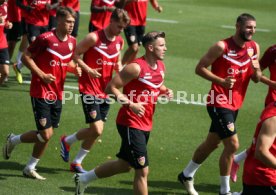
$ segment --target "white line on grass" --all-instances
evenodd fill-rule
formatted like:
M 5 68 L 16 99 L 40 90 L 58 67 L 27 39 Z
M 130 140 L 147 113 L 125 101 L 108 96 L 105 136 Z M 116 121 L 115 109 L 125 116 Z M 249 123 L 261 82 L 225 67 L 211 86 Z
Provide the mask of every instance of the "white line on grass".
M 195 105 L 204 106 L 207 104 L 200 102 L 189 101 L 185 100 L 185 101 L 182 100 L 173 99 L 169 101 L 174 102 L 176 102 L 178 104 L 186 104 L 190 105 L 188 104 Z M 78 90 L 79 88 L 75 86 L 65 85 L 64 87 L 65 89 L 69 89 Z M 28 81 L 23 81 L 24 84 L 29 84 L 32 82 Z
M 173 20 L 156 19 L 154 18 L 147 18 L 147 21 L 157 22 L 166 23 L 176 24 L 180 22 Z M 80 12 L 81 15 L 89 15 L 92 13 L 88 12 Z
M 256 28 L 256 31 L 263 32 L 270 32 L 272 31 L 268 29 L 264 29 Z M 235 27 L 233 26 L 225 25 L 221 25 L 222 28 L 231 29 L 235 29 Z

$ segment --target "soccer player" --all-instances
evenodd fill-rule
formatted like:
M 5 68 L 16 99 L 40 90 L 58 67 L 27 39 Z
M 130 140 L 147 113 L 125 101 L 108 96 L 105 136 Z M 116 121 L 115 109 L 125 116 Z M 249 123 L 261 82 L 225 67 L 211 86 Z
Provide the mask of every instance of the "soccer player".
M 7 34 L 8 47 L 10 60 L 12 58 L 16 44 L 19 40 L 20 41 L 22 35 L 21 20 L 21 12 L 20 8 L 16 5 L 16 0 L 10 0 L 6 3 L 8 3 L 7 15 L 8 21 L 12 22 L 13 24 L 12 28 L 6 31 L 7 32 L 6 36 Z
M 116 0 L 109 0 L 105 1 L 101 0 L 92 0 L 90 9 L 91 13 L 89 24 L 89 32 L 94 32 L 92 31 L 100 30 L 106 28 L 106 26 L 108 26 L 112 12 L 114 11 L 116 7 L 114 6 Z
M 172 91 L 164 86 L 164 79 L 165 67 L 163 61 L 166 50 L 165 33 L 163 32 L 156 32 L 155 31 L 146 34 L 143 39 L 143 45 L 145 49 L 145 55 L 126 65 L 122 71 L 114 77 L 107 87 L 106 91 L 114 97 L 117 101 L 123 105 L 119 111 L 116 122 L 118 131 L 121 137 L 121 145 L 117 160 L 109 161 L 84 174 L 75 174 L 76 192 L 77 195 L 83 194 L 83 193 L 89 182 L 101 178 L 106 178 L 118 174 L 128 172 L 133 168 L 135 169 L 133 185 L 134 194 L 148 195 L 147 179 L 149 168 L 148 169 L 149 161 L 147 151 L 147 145 L 152 127 L 152 119 L 154 114 L 155 106 L 157 99 L 160 94 L 166 94 L 167 98 L 172 98 Z M 123 92 L 119 89 L 123 87 Z
M 110 106 L 108 96 L 104 91 L 108 83 L 112 78 L 113 70 L 119 71 L 121 68 L 120 53 L 123 48 L 123 39 L 120 34 L 130 21 L 126 11 L 122 9 L 115 9 L 111 16 L 109 25 L 104 29 L 90 33 L 77 45 L 76 52 L 76 60 L 80 67 L 84 70 L 81 78 L 79 78 L 79 89 L 81 96 L 86 123 L 89 124 L 89 127 L 81 129 L 77 132 L 71 135 L 61 137 L 61 156 L 65 162 L 69 162 L 69 155 L 70 147 L 74 142 L 82 140 L 82 144 L 80 149 L 70 166 L 71 171 L 79 173 L 85 172 L 81 165 L 82 161 L 88 153 L 98 137 L 102 134 L 104 126 Z M 80 55 L 83 55 L 83 59 L 81 59 Z
M 73 31 L 71 34 L 72 36 L 77 37 L 78 33 L 79 24 L 80 18 L 80 0 L 62 0 L 61 5 L 67 7 L 71 7 L 76 13 L 76 18 Z
M 257 125 L 255 133 L 252 142 L 251 147 L 247 151 L 247 156 L 244 164 L 243 177 L 243 191 L 240 195 L 276 195 L 276 139 L 276 126 L 275 128 L 276 120 L 276 102 L 272 102 L 268 105 L 267 105 L 261 115 L 259 123 Z
M 22 9 L 26 11 L 25 19 L 27 32 L 27 36 L 29 43 L 33 42 L 36 38 L 38 36 L 43 33 L 48 31 L 49 17 L 49 12 L 47 4 L 51 4 L 51 0 L 17 0 L 17 5 Z
M 4 29 L 11 29 L 12 27 L 12 23 L 7 20 L 7 2 L 4 0 L 0 0 L 0 87 L 4 82 L 6 78 L 7 80 L 9 73 L 9 63 L 10 57 L 9 59 L 8 45 L 5 33 L 4 34 Z
M 142 38 L 145 32 L 146 21 L 148 0 L 141 1 L 133 0 L 120 0 L 118 4 L 116 4 L 120 7 L 124 8 L 128 13 L 130 17 L 131 21 L 130 25 L 124 30 L 125 36 L 129 47 L 128 48 L 124 54 L 122 61 L 122 64 L 127 64 L 131 62 L 131 61 L 135 59 L 140 47 Z M 153 8 L 160 13 L 163 9 L 159 5 L 157 0 L 149 0 Z
M 250 79 L 255 82 L 259 81 L 262 74 L 260 69 L 258 60 L 259 54 L 259 45 L 251 39 L 255 33 L 256 27 L 256 20 L 252 15 L 245 13 L 238 16 L 236 23 L 236 31 L 234 35 L 214 44 L 200 60 L 196 68 L 196 73 L 206 79 L 212 82 L 212 86 L 207 99 L 207 110 L 212 121 L 207 138 L 198 147 L 193 155 L 192 159 L 182 172 L 178 176 L 178 180 L 183 184 L 190 195 L 196 195 L 198 194 L 194 188 L 193 181 L 193 177 L 200 166 L 216 148 L 218 148 L 221 142 L 224 146 L 219 162 L 220 172 L 220 195 L 231 195 L 229 182 L 230 178 L 230 170 L 234 154 L 237 150 L 239 145 L 235 122 L 239 109 L 242 105 Z M 211 65 L 211 70 L 207 69 Z
M 265 52 L 260 60 L 260 64 L 261 70 L 266 70 L 264 69 L 268 68 L 270 73 L 270 78 L 265 77 L 267 76 L 262 75 L 261 80 L 261 82 L 269 86 L 268 92 L 265 101 L 265 106 L 270 104 L 272 102 L 276 101 L 276 45 L 271 45 Z M 235 155 L 232 164 L 230 176 L 233 182 L 237 182 L 237 172 L 239 168 L 239 165 L 241 161 L 245 160 L 248 151 L 246 150 L 245 150 Z
M 3 155 L 4 159 L 9 159 L 15 146 L 21 143 L 34 143 L 32 155 L 29 161 L 23 171 L 23 176 L 45 181 L 45 178 L 37 173 L 35 168 L 44 152 L 47 147 L 48 143 L 54 132 L 54 128 L 58 128 L 62 106 L 62 95 L 66 74 L 67 66 L 73 66 L 72 62 L 73 54 L 75 49 L 76 41 L 74 37 L 70 35 L 73 29 L 75 18 L 75 13 L 71 8 L 65 7 L 60 7 L 57 11 L 57 29 L 38 36 L 36 40 L 31 44 L 23 55 L 22 59 L 24 64 L 32 71 L 32 77 L 30 89 L 31 100 L 33 108 L 37 130 L 32 130 L 20 135 L 9 134 L 6 143 L 3 148 Z

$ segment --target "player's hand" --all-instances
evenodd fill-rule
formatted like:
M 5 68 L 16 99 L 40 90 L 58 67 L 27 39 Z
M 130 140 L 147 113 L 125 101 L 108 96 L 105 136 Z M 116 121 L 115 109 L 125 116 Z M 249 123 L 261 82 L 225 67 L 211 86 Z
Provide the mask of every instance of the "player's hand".
M 145 112 L 145 107 L 143 105 L 147 104 L 145 103 L 130 103 L 129 107 L 130 109 L 131 110 L 137 115 L 140 117 L 144 116 Z
M 77 64 L 76 67 L 76 75 L 79 77 L 83 76 L 82 75 L 82 70 Z
M 236 81 L 237 80 L 233 77 L 231 76 L 227 76 L 229 77 L 226 77 L 224 81 L 223 86 L 228 89 L 232 89 L 234 85 L 234 84 Z
M 43 82 L 44 82 L 48 84 L 55 81 L 56 79 L 56 77 L 51 74 L 45 74 L 42 78 Z
M 102 76 L 100 72 L 99 72 L 102 68 L 91 69 L 91 67 L 88 72 L 89 76 L 93 77 L 94 78 L 100 78 Z
M 8 21 L 5 26 L 6 29 L 11 29 L 13 27 L 13 23 L 12 23 Z
M 160 6 L 158 6 L 154 9 L 158 12 L 161 13 L 163 10 L 164 9 Z
M 167 99 L 171 100 L 172 98 L 173 100 L 174 93 L 173 95 L 173 90 L 172 90 L 168 88 L 167 89 L 165 95 Z

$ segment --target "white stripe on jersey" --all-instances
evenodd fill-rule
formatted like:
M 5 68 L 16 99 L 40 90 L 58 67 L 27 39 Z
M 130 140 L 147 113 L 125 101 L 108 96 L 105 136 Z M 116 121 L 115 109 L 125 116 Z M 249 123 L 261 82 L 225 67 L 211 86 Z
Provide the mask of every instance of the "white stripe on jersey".
M 62 60 L 64 60 L 70 58 L 72 56 L 73 52 L 69 53 L 68 55 L 64 56 L 53 50 L 49 48 L 45 49 L 52 54 L 56 56 Z
M 137 79 L 141 82 L 146 84 L 156 89 L 161 87 L 164 81 L 163 81 L 158 85 L 156 85 L 149 81 L 145 79 L 141 78 Z
M 116 53 L 112 55 L 110 55 L 98 47 L 94 47 L 94 49 L 106 57 L 110 59 L 115 57 L 119 55 L 120 53 L 120 51 L 119 51 Z
M 228 56 L 224 54 L 223 57 L 224 58 L 229 61 L 241 67 L 244 66 L 250 62 L 252 60 L 250 58 L 244 62 L 240 62 L 236 60 L 231 58 Z

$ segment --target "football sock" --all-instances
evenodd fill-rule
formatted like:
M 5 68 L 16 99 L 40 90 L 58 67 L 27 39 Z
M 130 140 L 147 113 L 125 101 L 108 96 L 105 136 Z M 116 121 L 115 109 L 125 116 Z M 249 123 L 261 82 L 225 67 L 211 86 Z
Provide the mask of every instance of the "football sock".
M 225 194 L 229 192 L 230 190 L 230 186 L 229 182 L 230 180 L 230 176 L 220 176 L 220 184 L 221 182 L 220 187 L 220 192 L 221 194 Z
M 16 145 L 21 143 L 21 138 L 20 140 L 21 135 L 17 135 L 13 137 L 12 136 L 11 143 L 14 145 Z
M 241 161 L 245 160 L 245 159 L 247 156 L 247 150 L 245 150 L 241 152 L 236 155 L 234 155 L 234 161 L 239 164 Z
M 94 180 L 98 179 L 97 175 L 95 173 L 95 169 L 92 170 L 87 172 L 80 175 L 80 181 L 84 183 L 87 183 L 93 180 Z
M 20 70 L 23 66 L 21 59 L 23 52 L 19 51 L 18 50 L 17 59 L 16 57 L 17 64 L 17 68 Z
M 29 161 L 26 166 L 27 167 L 31 170 L 34 170 L 40 159 L 37 159 L 31 156 L 31 157 Z
M 85 150 L 82 148 L 81 147 L 77 155 L 73 161 L 73 163 L 77 164 L 81 164 L 83 160 L 89 152 L 89 150 Z
M 183 172 L 185 177 L 189 177 L 193 178 L 195 173 L 196 173 L 197 170 L 200 166 L 201 165 L 194 162 L 192 161 L 194 160 L 191 160 L 184 170 Z
M 70 145 L 77 141 L 78 141 L 76 135 L 78 133 L 73 133 L 75 134 L 70 135 L 65 138 L 65 142 Z

